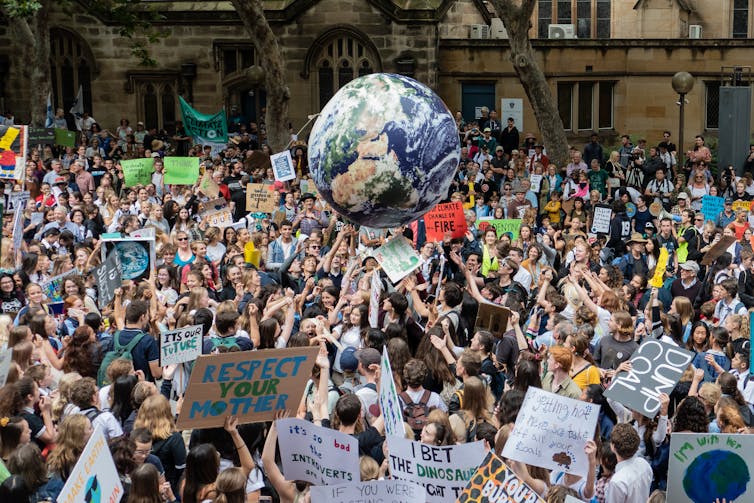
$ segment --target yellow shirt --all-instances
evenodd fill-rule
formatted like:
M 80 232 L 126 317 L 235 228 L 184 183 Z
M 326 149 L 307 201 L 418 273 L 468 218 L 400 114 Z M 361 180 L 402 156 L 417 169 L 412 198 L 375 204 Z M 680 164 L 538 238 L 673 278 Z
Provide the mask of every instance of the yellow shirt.
M 577 373 L 571 371 L 570 374 L 571 378 L 583 391 L 588 385 L 601 383 L 601 376 L 599 370 L 596 366 L 587 363 L 587 367 Z

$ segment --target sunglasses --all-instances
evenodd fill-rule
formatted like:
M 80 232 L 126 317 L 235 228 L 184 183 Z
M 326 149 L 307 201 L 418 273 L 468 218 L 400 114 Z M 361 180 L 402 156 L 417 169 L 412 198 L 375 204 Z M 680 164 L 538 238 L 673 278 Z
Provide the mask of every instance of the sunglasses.
M 177 241 L 186 241 L 189 239 L 186 237 L 182 237 L 184 238 L 177 238 Z

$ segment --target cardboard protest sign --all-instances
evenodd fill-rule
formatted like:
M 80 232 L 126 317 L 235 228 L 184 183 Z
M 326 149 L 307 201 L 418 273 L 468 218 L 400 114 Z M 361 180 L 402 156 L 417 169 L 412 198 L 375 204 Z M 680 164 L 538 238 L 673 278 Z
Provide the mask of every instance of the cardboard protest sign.
M 14 179 L 18 181 L 25 181 L 25 166 L 28 147 L 28 126 L 19 125 L 13 126 L 0 125 L 0 179 Z
M 153 167 L 154 159 L 150 157 L 151 158 L 143 158 L 128 160 L 124 160 L 120 161 L 121 166 L 124 174 L 124 187 L 131 187 L 137 185 L 146 185 L 151 183 L 151 176 L 154 171 Z
M 56 303 L 63 302 L 63 282 L 66 277 L 77 274 L 77 270 L 73 269 L 71 270 L 49 279 L 40 285 L 49 302 Z
M 12 360 L 12 356 L 13 348 L 8 348 L 0 351 L 0 387 L 5 385 L 10 368 Z
M 156 238 L 156 231 L 155 227 L 147 227 L 139 229 L 135 230 L 130 233 L 129 232 L 129 236 L 137 238 Z
M 199 185 L 201 192 L 211 198 L 217 198 L 219 194 L 219 187 L 217 183 L 212 179 L 211 172 L 207 169 L 202 176 Z
M 485 220 L 478 221 L 478 227 L 480 231 L 485 232 L 488 227 L 493 227 L 496 231 L 498 239 L 504 234 L 507 234 L 513 242 L 518 239 L 521 223 L 521 219 L 491 219 Z
M 105 262 L 109 254 L 114 250 L 118 253 L 121 267 L 122 280 L 137 280 L 148 277 L 151 270 L 154 269 L 156 262 L 155 241 L 154 237 L 138 237 L 129 236 L 128 238 L 118 237 L 109 237 L 102 235 L 103 246 L 101 247 L 102 261 Z
M 289 418 L 276 421 L 282 466 L 282 470 L 287 480 L 304 480 L 316 485 L 342 484 L 346 482 L 356 482 L 360 481 L 358 440 L 353 436 L 328 428 L 317 426 L 310 422 L 301 419 Z
M 258 184 L 248 184 L 246 194 L 246 210 L 252 212 L 272 213 L 280 207 L 280 197 L 272 185 Z
M 530 386 L 523 402 L 514 427 L 502 453 L 502 457 L 557 471 L 561 471 L 586 477 L 588 472 L 588 459 L 584 449 L 586 442 L 593 438 L 598 419 L 600 407 L 591 403 L 565 397 Z
M 270 156 L 270 160 L 273 170 L 275 180 L 282 182 L 292 180 L 296 178 L 296 174 L 290 150 L 286 150 L 284 151 Z
M 461 494 L 485 456 L 482 442 L 445 446 L 433 446 L 395 436 L 387 436 L 390 474 L 396 479 L 414 482 L 425 487 L 427 503 L 454 503 Z
M 108 256 L 106 261 L 104 262 L 94 270 L 94 275 L 97 284 L 98 298 L 98 305 L 101 310 L 112 301 L 115 295 L 115 290 L 121 287 L 122 281 L 120 258 L 118 252 L 111 252 Z
M 123 495 L 123 488 L 105 437 L 102 427 L 98 426 L 93 432 L 58 497 L 56 501 L 68 503 L 88 503 L 96 501 L 118 503 Z
M 736 240 L 735 236 L 723 236 L 705 253 L 700 265 L 710 265 L 721 255 L 728 250 L 728 249 Z
M 393 284 L 397 283 L 414 270 L 420 266 L 421 260 L 416 251 L 408 240 L 402 236 L 397 236 L 376 249 L 373 253 L 373 255 L 387 275 L 390 280 Z
M 508 322 L 511 312 L 507 307 L 502 306 L 485 302 L 486 303 L 480 303 L 477 316 L 475 322 L 475 331 L 482 330 L 488 331 L 497 338 L 502 339 L 504 334 L 507 330 Z
M 667 267 L 669 260 L 669 253 L 666 247 L 660 247 L 660 254 L 655 268 L 655 272 L 653 276 L 649 282 L 650 286 L 657 288 L 661 288 L 664 283 L 664 278 Z
M 212 212 L 220 210 L 224 208 L 228 207 L 228 203 L 223 196 L 198 203 L 200 216 L 203 216 Z
M 439 204 L 425 214 L 423 218 L 425 223 L 426 235 L 427 241 L 443 241 L 446 232 L 450 232 L 453 238 L 463 238 L 466 233 L 467 227 L 462 203 L 458 202 Z
M 493 452 L 489 452 L 487 456 L 479 467 L 458 499 L 458 503 L 473 503 L 506 502 L 512 501 L 530 503 L 544 503 L 543 499 L 529 486 L 521 479 Z
M 307 381 L 310 376 L 319 349 L 315 346 L 248 352 L 231 352 L 200 356 L 195 363 L 185 395 L 183 407 L 177 422 L 177 429 L 220 427 L 224 424 L 224 418 L 229 414 L 238 416 L 240 424 L 272 420 L 278 410 L 292 410 L 297 407 Z
M 199 357 L 202 352 L 202 346 L 203 328 L 200 324 L 160 333 L 160 364 L 163 366 L 182 363 L 192 361 Z
M 226 208 L 216 211 L 211 212 L 203 216 L 207 219 L 208 227 L 217 227 L 222 229 L 230 226 L 234 223 L 233 220 L 233 213 L 230 208 Z
M 71 147 L 71 148 L 75 147 L 76 141 L 76 135 L 75 131 L 71 131 L 67 129 L 63 128 L 54 128 L 54 142 L 56 146 Z
M 164 160 L 164 183 L 178 185 L 194 185 L 197 181 L 199 177 L 199 157 L 166 157 Z
M 397 480 L 374 480 L 365 482 L 323 486 L 310 486 L 312 502 L 343 503 L 365 502 L 399 503 L 425 503 L 426 493 L 423 487 L 415 483 Z
M 694 503 L 722 501 L 733 502 L 754 502 L 754 485 L 751 480 L 754 474 L 754 435 L 739 434 L 677 433 L 671 435 L 668 476 L 667 502 L 690 502 Z
M 725 199 L 723 197 L 704 195 L 702 198 L 702 204 L 701 211 L 704 217 L 705 221 L 711 220 L 715 222 L 724 209 L 724 203 Z
M 392 370 L 387 351 L 387 347 L 384 346 L 381 361 L 380 386 L 378 399 L 381 412 L 384 419 L 386 434 L 400 436 L 405 433 L 400 400 L 393 376 Z
M 643 342 L 631 357 L 632 371 L 616 374 L 604 395 L 650 418 L 654 418 L 660 408 L 660 403 L 658 397 L 661 392 L 669 395 L 694 357 L 693 353 L 682 348 L 649 338 Z
M 610 223 L 612 216 L 612 207 L 605 205 L 594 205 L 593 220 L 591 232 L 597 234 L 609 234 Z

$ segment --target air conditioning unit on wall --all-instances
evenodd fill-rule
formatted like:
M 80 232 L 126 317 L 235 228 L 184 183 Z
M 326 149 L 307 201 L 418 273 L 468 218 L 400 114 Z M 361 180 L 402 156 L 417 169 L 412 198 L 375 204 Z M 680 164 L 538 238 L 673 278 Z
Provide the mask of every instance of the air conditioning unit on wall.
M 578 37 L 576 37 L 575 26 L 572 24 L 551 24 L 548 28 L 548 39 L 574 39 Z
M 508 35 L 503 23 L 502 19 L 498 18 L 492 18 L 490 27 L 491 33 L 491 38 L 496 39 L 508 39 Z
M 689 28 L 689 33 L 688 38 L 691 39 L 701 39 L 702 37 L 702 26 L 700 25 L 690 25 Z
M 470 25 L 470 29 L 469 36 L 470 39 L 490 39 L 490 27 L 484 24 L 473 24 L 475 25 Z

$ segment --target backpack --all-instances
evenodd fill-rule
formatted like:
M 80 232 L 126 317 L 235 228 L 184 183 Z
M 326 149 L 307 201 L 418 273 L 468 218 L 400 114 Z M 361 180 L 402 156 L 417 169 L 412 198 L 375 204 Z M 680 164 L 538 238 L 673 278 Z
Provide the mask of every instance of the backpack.
M 105 354 L 99 369 L 97 377 L 97 385 L 101 387 L 106 385 L 111 384 L 107 377 L 107 369 L 114 359 L 125 359 L 131 361 L 133 360 L 132 351 L 146 335 L 144 332 L 140 332 L 134 336 L 130 342 L 124 346 L 119 343 L 120 330 L 114 334 L 113 341 L 113 349 Z
M 428 416 L 430 412 L 434 407 L 430 408 L 428 405 L 431 395 L 431 391 L 425 389 L 418 403 L 414 403 L 406 391 L 402 392 L 399 395 L 404 404 L 403 413 L 404 420 L 408 423 L 417 436 L 428 422 Z
M 103 412 L 96 408 L 91 408 L 82 412 L 82 414 L 88 418 L 92 424 L 95 419 Z
M 217 349 L 219 353 L 220 352 L 241 351 L 235 336 L 230 336 L 228 337 L 211 337 L 210 342 L 213 350 Z M 219 350 L 219 348 L 223 348 L 222 351 Z

